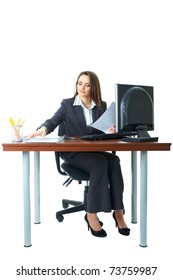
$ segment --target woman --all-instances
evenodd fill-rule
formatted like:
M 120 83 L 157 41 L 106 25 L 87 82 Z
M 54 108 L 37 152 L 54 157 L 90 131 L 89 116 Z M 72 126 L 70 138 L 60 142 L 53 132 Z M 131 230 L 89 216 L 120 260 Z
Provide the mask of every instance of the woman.
M 68 164 L 78 167 L 90 173 L 90 187 L 89 187 L 87 212 L 85 216 L 85 220 L 93 235 L 99 237 L 104 237 L 108 234 L 106 232 L 102 227 L 103 223 L 99 221 L 97 214 L 99 212 L 111 212 L 113 209 L 113 218 L 120 234 L 126 235 L 130 235 L 130 230 L 127 226 L 124 220 L 124 216 L 123 193 L 124 187 L 119 158 L 115 155 L 109 152 L 63 152 L 61 156 Z M 63 100 L 60 107 L 51 118 L 46 120 L 37 130 L 37 131 L 31 134 L 30 137 L 43 136 L 50 133 L 59 125 L 64 122 L 66 126 L 66 136 L 78 136 L 99 133 L 99 131 L 89 126 L 100 117 L 105 111 L 107 107 L 105 102 L 102 100 L 99 80 L 95 73 L 89 71 L 85 71 L 80 73 L 76 81 L 74 97 Z M 115 132 L 115 127 L 110 128 L 110 132 Z

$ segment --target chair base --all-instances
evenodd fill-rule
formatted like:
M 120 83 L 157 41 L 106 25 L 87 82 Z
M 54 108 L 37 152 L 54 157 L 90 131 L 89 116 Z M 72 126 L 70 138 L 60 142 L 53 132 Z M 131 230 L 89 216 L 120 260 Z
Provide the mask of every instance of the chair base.
M 64 218 L 63 215 L 71 213 L 73 213 L 81 211 L 87 211 L 87 200 L 88 190 L 88 186 L 85 186 L 84 194 L 84 198 L 83 202 L 66 199 L 64 199 L 63 198 L 62 203 L 64 210 L 57 211 L 56 214 L 56 219 L 60 222 L 62 222 Z M 73 207 L 67 208 L 70 206 L 68 205 L 73 205 Z

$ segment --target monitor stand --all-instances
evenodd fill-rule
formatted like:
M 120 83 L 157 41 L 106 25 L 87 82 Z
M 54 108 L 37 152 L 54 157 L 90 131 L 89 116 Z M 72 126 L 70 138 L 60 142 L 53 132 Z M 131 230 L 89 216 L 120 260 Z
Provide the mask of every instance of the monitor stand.
M 120 140 L 127 142 L 158 142 L 158 137 L 150 137 L 149 133 L 148 132 L 144 126 L 140 126 L 136 128 L 137 132 L 137 136 L 135 137 L 129 137 L 123 138 Z

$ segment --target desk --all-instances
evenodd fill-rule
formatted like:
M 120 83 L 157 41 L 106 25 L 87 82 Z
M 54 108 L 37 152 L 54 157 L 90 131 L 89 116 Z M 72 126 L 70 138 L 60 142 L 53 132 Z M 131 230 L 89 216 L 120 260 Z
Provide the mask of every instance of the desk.
M 34 152 L 34 174 L 35 196 L 35 223 L 40 223 L 40 152 L 43 151 L 67 151 L 79 151 L 131 151 L 132 177 L 132 205 L 131 211 L 132 223 L 137 223 L 137 151 L 141 152 L 140 153 L 140 167 L 141 165 L 140 174 L 140 247 L 147 247 L 147 157 L 148 151 L 170 151 L 171 143 L 148 142 L 138 143 L 123 142 L 119 140 L 88 141 L 77 139 L 73 141 L 69 140 L 63 140 L 57 143 L 28 143 L 30 142 L 22 143 L 2 143 L 3 151 L 19 151 L 23 153 L 23 178 L 24 222 L 24 246 L 28 247 L 32 245 L 31 240 L 31 226 L 30 203 L 30 152 Z

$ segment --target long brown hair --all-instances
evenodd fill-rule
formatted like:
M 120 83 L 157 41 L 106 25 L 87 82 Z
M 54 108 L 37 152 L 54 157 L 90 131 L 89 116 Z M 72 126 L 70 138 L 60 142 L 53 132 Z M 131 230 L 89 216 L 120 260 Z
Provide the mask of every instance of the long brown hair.
M 96 104 L 96 105 L 100 107 L 101 105 L 102 98 L 101 95 L 101 89 L 99 80 L 97 76 L 94 72 L 90 71 L 84 71 L 80 73 L 77 79 L 75 86 L 75 91 L 74 96 L 78 95 L 77 88 L 77 86 L 79 79 L 82 75 L 86 75 L 89 76 L 91 86 L 91 90 L 90 94 L 91 98 Z

